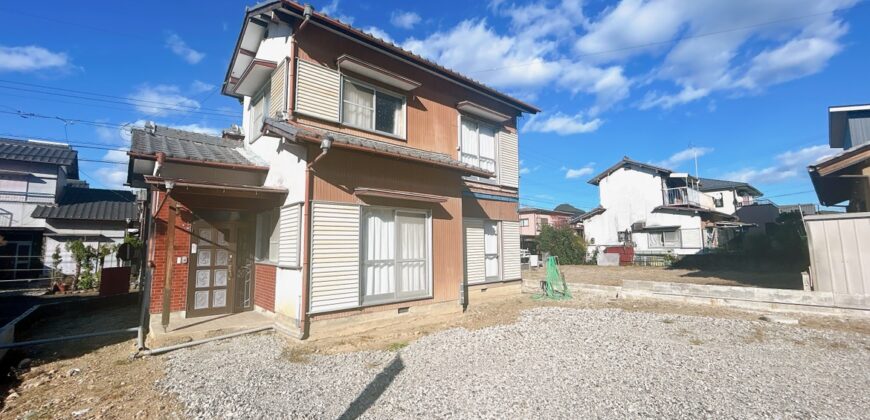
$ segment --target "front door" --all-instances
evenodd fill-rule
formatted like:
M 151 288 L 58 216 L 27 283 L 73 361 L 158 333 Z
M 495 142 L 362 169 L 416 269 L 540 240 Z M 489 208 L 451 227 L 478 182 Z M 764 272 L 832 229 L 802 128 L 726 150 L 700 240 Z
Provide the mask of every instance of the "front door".
M 206 221 L 200 220 L 193 223 L 189 264 L 190 269 L 188 285 L 187 313 L 189 317 L 222 314 L 233 312 L 233 307 L 235 287 L 235 267 L 238 227 L 236 223 L 232 222 L 210 223 Z

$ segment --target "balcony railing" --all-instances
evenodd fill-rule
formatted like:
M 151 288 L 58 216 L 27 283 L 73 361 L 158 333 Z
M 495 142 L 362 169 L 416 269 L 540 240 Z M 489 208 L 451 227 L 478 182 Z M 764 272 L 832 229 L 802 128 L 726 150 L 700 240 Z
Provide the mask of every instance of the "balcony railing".
M 663 197 L 665 205 L 693 205 L 700 206 L 700 191 L 687 187 L 678 187 L 676 188 L 668 188 L 663 191 Z
M 55 195 L 51 193 L 25 192 L 17 191 L 0 191 L 0 201 L 30 202 L 37 203 L 50 203 L 54 202 Z

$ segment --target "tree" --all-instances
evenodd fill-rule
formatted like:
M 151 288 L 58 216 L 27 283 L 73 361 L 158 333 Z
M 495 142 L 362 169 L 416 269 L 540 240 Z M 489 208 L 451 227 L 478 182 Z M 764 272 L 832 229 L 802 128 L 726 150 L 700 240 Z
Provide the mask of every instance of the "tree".
M 91 281 L 92 274 L 91 271 L 93 267 L 91 259 L 92 259 L 94 252 L 93 248 L 84 244 L 81 240 L 74 240 L 66 243 L 65 247 L 73 256 L 75 263 L 76 271 L 72 286 L 72 290 L 77 290 L 78 285 L 81 280 Z M 84 279 L 82 275 L 82 268 L 86 268 Z
M 113 253 L 117 250 L 117 245 L 105 243 L 100 243 L 95 251 L 95 256 L 97 259 L 98 264 L 97 279 L 98 283 L 101 279 L 101 274 L 104 267 L 105 258 Z
M 52 277 L 55 282 L 62 277 L 62 272 L 61 274 L 60 266 L 62 263 L 62 257 L 59 245 L 56 245 L 55 249 L 51 257 L 52 259 L 52 270 L 53 268 Z
M 549 225 L 543 225 L 538 238 L 541 250 L 559 258 L 560 264 L 581 264 L 585 262 L 586 250 L 586 245 L 582 239 L 569 227 L 555 228 Z

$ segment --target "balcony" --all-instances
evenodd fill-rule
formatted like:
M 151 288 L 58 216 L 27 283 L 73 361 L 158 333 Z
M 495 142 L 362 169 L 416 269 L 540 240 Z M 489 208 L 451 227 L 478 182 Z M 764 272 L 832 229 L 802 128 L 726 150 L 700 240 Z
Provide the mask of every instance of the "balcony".
M 675 206 L 688 205 L 701 206 L 700 199 L 700 192 L 694 188 L 684 187 L 678 187 L 674 188 L 668 188 L 663 190 L 663 195 L 664 205 Z
M 46 193 L 14 191 L 0 191 L 0 201 L 24 202 L 37 203 L 53 203 L 55 196 L 51 193 Z

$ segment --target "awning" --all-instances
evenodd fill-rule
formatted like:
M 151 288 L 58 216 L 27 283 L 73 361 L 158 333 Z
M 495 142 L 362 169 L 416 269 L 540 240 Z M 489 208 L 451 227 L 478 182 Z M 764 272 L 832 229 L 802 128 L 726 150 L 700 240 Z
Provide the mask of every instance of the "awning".
M 501 123 L 507 121 L 512 117 L 469 101 L 462 101 L 457 104 L 457 110 L 491 121 Z
M 249 64 L 240 77 L 235 85 L 234 92 L 239 95 L 248 96 L 254 96 L 262 87 L 270 76 L 272 72 L 277 66 L 277 62 L 258 59 L 253 59 Z
M 494 173 L 479 168 L 457 160 L 445 154 L 410 147 L 334 131 L 304 125 L 293 122 L 283 121 L 268 118 L 264 121 L 263 132 L 279 136 L 293 142 L 306 141 L 319 144 L 326 138 L 332 138 L 334 147 L 366 152 L 399 159 L 410 160 L 442 167 L 459 171 L 465 174 L 487 177 L 492 177 Z
M 349 71 L 369 78 L 380 82 L 397 89 L 404 91 L 410 91 L 419 87 L 421 83 L 407 78 L 345 54 L 341 56 L 337 59 L 337 65 L 343 71 Z
M 286 188 L 259 186 L 237 185 L 178 179 L 167 179 L 151 176 L 144 176 L 145 183 L 160 191 L 166 191 L 168 186 L 172 186 L 170 196 L 174 198 L 186 206 L 192 208 L 200 208 L 234 210 L 254 210 L 272 208 L 283 203 L 288 192 Z
M 371 197 L 376 197 L 389 198 L 413 201 L 436 203 L 446 202 L 450 197 L 443 196 L 404 191 L 386 189 L 370 188 L 361 188 L 359 187 L 354 190 L 354 196 Z

